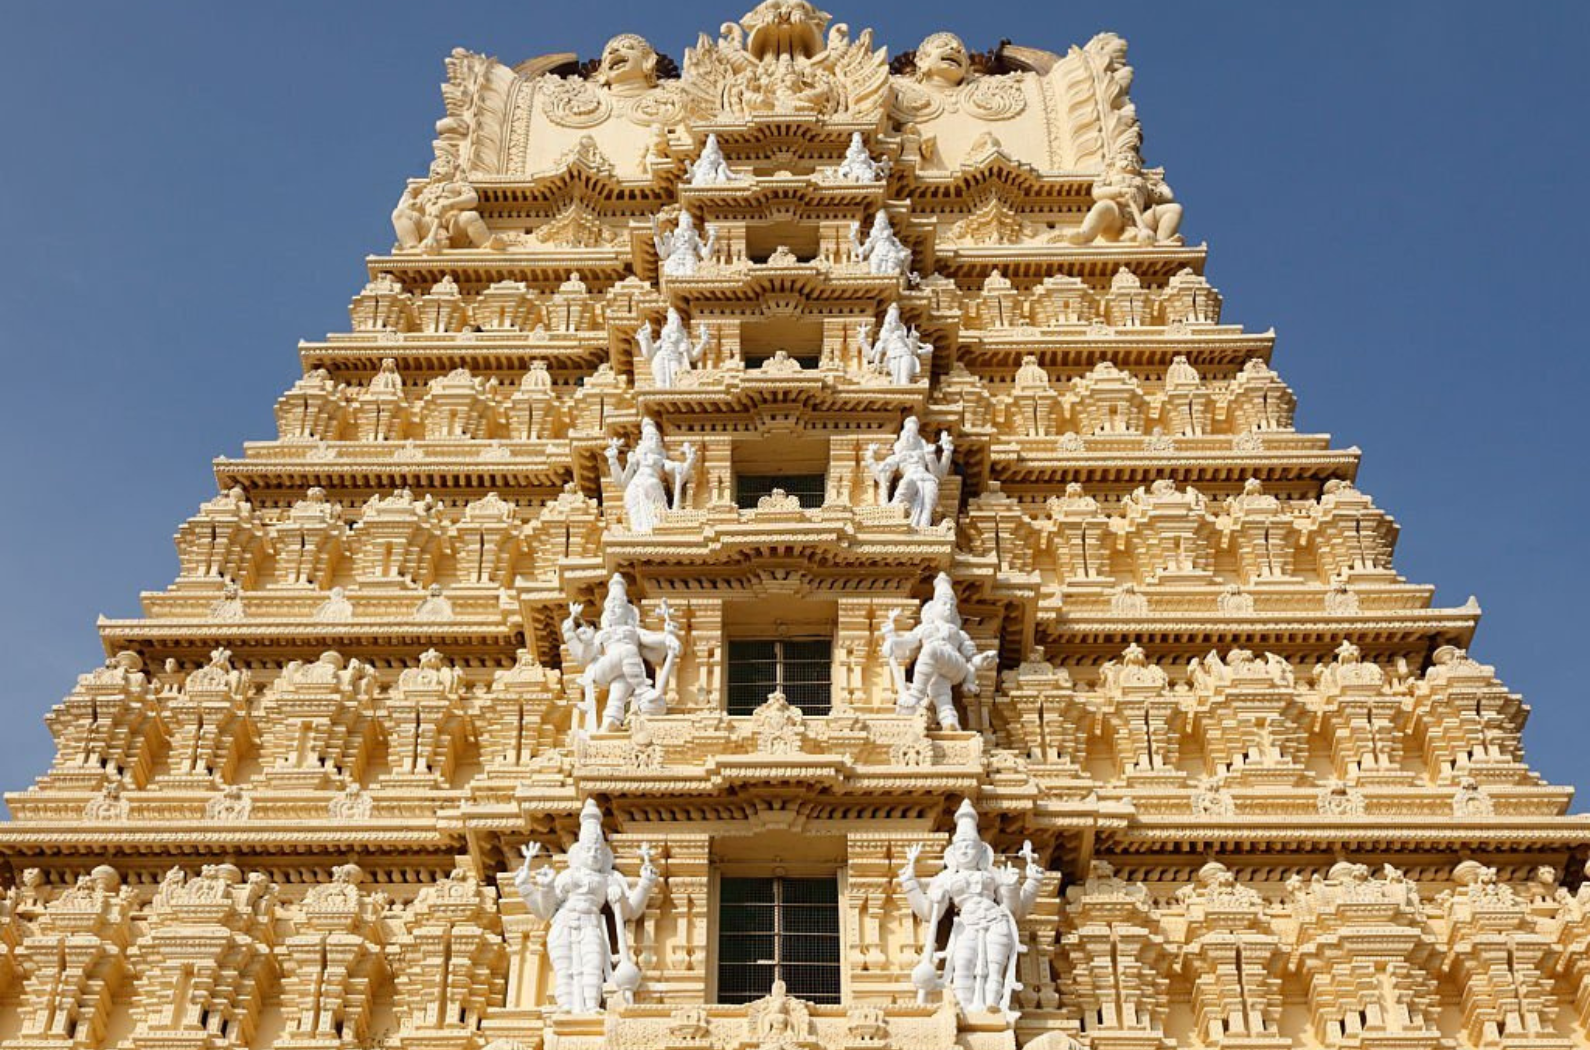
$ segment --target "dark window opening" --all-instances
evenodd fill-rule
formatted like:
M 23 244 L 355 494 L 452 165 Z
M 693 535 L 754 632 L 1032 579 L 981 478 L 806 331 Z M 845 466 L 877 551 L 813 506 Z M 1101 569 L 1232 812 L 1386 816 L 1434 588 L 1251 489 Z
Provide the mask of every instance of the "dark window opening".
M 839 1004 L 841 991 L 840 923 L 837 880 L 831 877 L 785 878 L 725 877 L 720 880 L 717 974 L 720 1003 L 747 1003 L 770 994 L 774 980 L 783 980 L 790 996 L 821 1004 Z
M 810 474 L 737 474 L 735 478 L 735 501 L 737 506 L 744 509 L 754 509 L 760 499 L 770 496 L 775 489 L 781 489 L 786 495 L 796 497 L 803 509 L 814 509 L 823 505 L 826 486 L 824 473 Z
M 832 643 L 829 638 L 817 639 L 730 640 L 728 644 L 727 713 L 731 715 L 750 715 L 774 693 L 782 693 L 788 703 L 810 716 L 827 715 L 830 711 Z

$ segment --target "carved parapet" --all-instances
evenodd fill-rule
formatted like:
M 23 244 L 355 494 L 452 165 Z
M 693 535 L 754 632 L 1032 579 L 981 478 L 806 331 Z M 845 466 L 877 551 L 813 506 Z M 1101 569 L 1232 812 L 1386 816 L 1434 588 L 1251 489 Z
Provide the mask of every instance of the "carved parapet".
M 1197 274 L 1190 268 L 1185 268 L 1170 278 L 1161 299 L 1166 323 L 1182 322 L 1188 324 L 1219 324 L 1222 301 L 1220 293 L 1211 286 L 1207 279 Z
M 1109 863 L 1094 861 L 1085 880 L 1066 889 L 1060 913 L 1061 946 L 1057 959 L 1061 975 L 1061 997 L 1071 1011 L 1080 1012 L 1085 1030 L 1109 1040 L 1106 1045 L 1139 1048 L 1168 1046 L 1162 1032 L 1169 1005 L 1169 974 L 1172 958 L 1161 933 L 1159 916 L 1142 884 L 1130 884 L 1115 876 Z
M 1295 786 L 1303 780 L 1308 756 L 1308 713 L 1295 687 L 1293 668 L 1286 660 L 1270 652 L 1258 659 L 1250 651 L 1236 649 L 1223 659 L 1215 651 L 1190 663 L 1187 678 L 1193 692 L 1183 700 L 1190 735 L 1201 744 L 1207 768 L 1234 785 Z
M 474 1046 L 472 1039 L 492 1008 L 502 1004 L 508 969 L 508 958 L 494 887 L 482 884 L 471 872 L 457 868 L 445 878 L 423 888 L 402 915 L 401 928 L 387 948 L 396 986 L 400 1029 L 430 1047 L 455 1047 L 461 1050 Z
M 1116 537 L 1111 528 L 1110 519 L 1102 513 L 1096 500 L 1086 495 L 1078 482 L 1067 483 L 1064 496 L 1051 496 L 1046 504 L 1047 516 L 1043 523 L 1048 534 L 1056 578 L 1068 586 L 1090 585 L 1101 586 L 1110 578 L 1110 553 L 1116 545 Z
M 1462 1029 L 1468 1045 L 1489 1050 L 1520 1046 L 1569 1048 L 1574 1044 L 1556 1031 L 1554 1014 L 1557 1003 L 1552 970 L 1557 951 L 1549 936 L 1539 931 L 1529 903 L 1497 879 L 1497 872 L 1473 861 L 1463 861 L 1453 871 L 1458 889 L 1439 898 L 1438 905 L 1443 925 L 1444 971 L 1454 976 L 1462 990 Z
M 503 414 L 508 438 L 516 441 L 553 439 L 563 435 L 567 427 L 568 407 L 553 388 L 550 374 L 545 361 L 534 361 L 514 392 L 506 401 Z
M 352 396 L 354 428 L 354 436 L 361 441 L 386 441 L 401 440 L 406 434 L 410 410 L 402 378 L 397 369 L 395 360 L 388 358 L 382 361 L 379 371 L 366 387 Z
M 308 490 L 304 499 L 295 502 L 285 515 L 272 526 L 273 546 L 276 552 L 274 582 L 292 585 L 320 587 L 332 580 L 338 563 L 347 548 L 348 527 L 344 521 L 342 503 L 327 501 L 324 489 L 315 487 Z
M 1400 784 L 1412 782 L 1413 774 L 1403 768 L 1411 709 L 1403 696 L 1393 694 L 1387 689 L 1385 672 L 1377 665 L 1362 660 L 1358 648 L 1344 640 L 1331 663 L 1317 665 L 1314 672 L 1317 700 L 1314 706 L 1316 730 L 1330 744 L 1333 775 L 1350 783 Z
M 289 913 L 292 932 L 282 940 L 275 951 L 282 969 L 281 998 L 284 1027 L 277 1046 L 332 1048 L 359 1044 L 377 1035 L 371 1029 L 375 993 L 388 974 L 385 952 L 386 932 L 381 918 L 389 905 L 384 894 L 363 892 L 359 887 L 363 877 L 357 865 L 347 864 L 334 869 L 332 880 L 314 885 Z
M 528 650 L 519 650 L 514 667 L 496 673 L 488 690 L 481 699 L 477 717 L 481 756 L 488 773 L 526 768 L 539 756 L 553 752 L 562 742 L 569 728 L 573 709 L 562 702 L 562 675 L 556 670 L 543 667 Z
M 639 418 L 634 392 L 630 385 L 628 376 L 615 370 L 610 363 L 602 363 L 592 375 L 588 376 L 571 398 L 569 425 L 571 436 L 584 437 L 588 436 L 605 444 L 611 428 L 622 426 L 638 426 Z
M 1102 315 L 1109 324 L 1116 327 L 1133 327 L 1153 324 L 1157 316 L 1157 294 L 1142 287 L 1141 281 L 1131 270 L 1123 266 L 1113 277 L 1109 291 L 1100 297 Z
M 135 1008 L 137 1037 L 147 1046 L 205 1048 L 217 1045 L 251 1045 L 263 1002 L 277 980 L 273 954 L 277 888 L 258 872 L 246 879 L 233 864 L 207 865 L 192 879 L 177 867 L 162 881 L 149 910 L 148 932 L 135 947 L 140 992 Z
M 1201 493 L 1191 487 L 1179 491 L 1173 481 L 1162 479 L 1145 488 L 1138 488 L 1122 501 L 1122 514 L 1111 522 L 1112 529 L 1137 559 L 1139 573 L 1147 582 L 1166 584 L 1210 582 L 1212 575 L 1216 524 Z
M 1347 581 L 1396 580 L 1391 564 L 1398 528 L 1391 517 L 1374 505 L 1373 501 L 1346 481 L 1334 480 L 1326 483 L 1313 518 L 1314 543 L 1317 549 L 1321 577 Z
M 357 332 L 407 332 L 415 328 L 415 315 L 412 297 L 404 291 L 401 283 L 389 273 L 380 273 L 351 301 L 349 309 L 353 330 Z
M 290 789 L 323 789 L 361 780 L 381 727 L 375 711 L 375 672 L 357 660 L 346 661 L 334 650 L 309 663 L 294 661 L 287 666 L 267 694 L 261 721 L 267 727 L 261 757 L 267 783 Z
M 469 323 L 470 315 L 468 304 L 462 295 L 455 280 L 450 276 L 446 276 L 425 295 L 416 299 L 414 312 L 418 331 L 434 334 L 454 333 L 462 331 Z
M 478 295 L 472 307 L 474 321 L 484 332 L 530 332 L 535 326 L 539 311 L 535 295 L 523 281 L 504 280 L 493 283 Z
M 262 565 L 272 552 L 268 528 L 257 516 L 242 489 L 234 488 L 202 504 L 197 514 L 184 523 L 175 535 L 180 567 L 178 584 L 188 581 L 215 583 L 228 580 L 248 589 L 256 582 Z
M 404 670 L 381 706 L 382 720 L 387 730 L 390 771 L 382 777 L 385 784 L 423 787 L 448 787 L 467 750 L 475 745 L 475 729 L 472 706 L 465 697 L 463 674 L 432 649 L 419 656 L 419 665 Z
M 340 434 L 343 418 L 348 406 L 348 393 L 346 384 L 334 381 L 325 369 L 317 368 L 309 371 L 278 399 L 274 409 L 280 440 L 288 441 L 337 440 Z
M 599 329 L 603 322 L 601 300 L 590 292 L 577 271 L 559 286 L 548 301 L 544 310 L 548 331 L 559 333 L 574 333 Z
M 12 887 L 0 894 L 0 995 L 9 998 L 16 995 L 26 977 L 27 969 L 23 946 L 27 931 L 18 910 L 22 902 L 22 893 L 18 887 Z
M 1289 507 L 1265 491 L 1258 479 L 1249 479 L 1241 494 L 1226 500 L 1219 522 L 1226 546 L 1235 551 L 1240 583 L 1246 587 L 1288 585 L 1301 582 L 1294 572 L 1297 551 L 1304 532 Z
M 1177 767 L 1187 714 L 1171 691 L 1165 670 L 1148 662 L 1144 651 L 1135 644 L 1129 646 L 1120 660 L 1107 661 L 1100 669 L 1096 692 L 1088 699 L 1095 718 L 1108 727 L 1115 746 L 1113 757 L 1117 775 L 1132 783 L 1180 784 L 1186 777 Z
M 1373 877 L 1366 866 L 1345 861 L 1334 864 L 1324 879 L 1317 875 L 1307 885 L 1297 876 L 1288 884 L 1295 927 L 1290 965 L 1307 983 L 1313 1037 L 1325 1046 L 1364 1047 L 1440 1046 L 1436 1020 L 1439 1001 L 1433 975 L 1437 945 L 1426 924 L 1416 885 L 1388 865 L 1381 877 Z
M 1192 1002 L 1198 1034 L 1212 1047 L 1230 1046 L 1256 1050 L 1261 1046 L 1288 1047 L 1292 1043 L 1278 1033 L 1283 1006 L 1282 973 L 1286 951 L 1272 927 L 1261 896 L 1239 882 L 1225 865 L 1212 861 L 1199 870 L 1197 881 L 1177 892 L 1177 901 L 1185 908 L 1181 962 L 1192 974 Z
M 1046 278 L 1032 289 L 1029 295 L 1028 313 L 1033 324 L 1046 328 L 1090 323 L 1098 316 L 1095 295 L 1089 285 L 1079 277 L 1067 274 L 1055 274 Z
M 353 550 L 355 573 L 361 584 L 427 586 L 434 578 L 438 562 L 449 546 L 450 527 L 431 498 L 416 499 L 410 490 L 400 489 L 389 497 L 373 496 L 363 507 L 359 521 L 354 525 L 350 541 Z
M 543 507 L 539 516 L 525 527 L 524 539 L 525 558 L 520 560 L 517 570 L 520 577 L 560 587 L 560 567 L 567 562 L 594 562 L 599 573 L 603 536 L 601 504 L 576 490 L 571 484 L 554 500 Z
M 1149 402 L 1140 382 L 1132 375 L 1119 369 L 1108 361 L 1100 361 L 1090 372 L 1074 381 L 1065 397 L 1066 406 L 1079 432 L 1086 434 L 1137 434 L 1145 432 L 1149 409 Z
M 1218 417 L 1225 419 L 1233 433 L 1291 430 L 1296 406 L 1296 395 L 1261 358 L 1250 358 L 1237 376 L 1227 387 L 1218 409 Z
M 80 676 L 74 691 L 46 715 L 45 721 L 55 739 L 56 753 L 53 765 L 40 784 L 51 789 L 96 790 L 108 782 L 126 778 L 130 787 L 146 786 L 157 761 L 168 749 L 169 731 L 138 655 L 124 651 L 111 658 L 104 667 Z
M 476 585 L 502 586 L 511 581 L 516 557 L 522 550 L 518 507 L 493 493 L 467 504 L 453 531 L 453 548 L 461 582 Z
M 162 696 L 171 739 L 171 774 L 175 779 L 199 786 L 231 782 L 240 758 L 254 745 L 256 730 L 251 717 L 252 685 L 249 670 L 232 667 L 230 651 L 221 648 L 212 652 L 209 664 L 187 675 L 180 689 Z
M 22 946 L 30 965 L 20 1001 L 20 1043 L 64 1047 L 97 1047 L 103 1045 L 116 1001 L 129 977 L 128 950 L 134 938 L 132 889 L 122 886 L 116 870 L 102 864 L 44 906 Z
M 474 377 L 467 368 L 457 368 L 445 375 L 430 380 L 426 394 L 415 407 L 425 438 L 431 440 L 486 438 L 493 435 L 496 412 L 496 381 Z
M 1469 777 L 1481 783 L 1502 784 L 1536 783 L 1539 779 L 1523 762 L 1521 737 L 1527 709 L 1518 695 L 1511 693 L 1496 679 L 1494 667 L 1476 662 L 1463 650 L 1448 646 L 1437 649 L 1423 679 L 1414 683 L 1411 701 L 1410 738 L 1425 760 L 1427 774 L 1434 783 L 1455 784 Z

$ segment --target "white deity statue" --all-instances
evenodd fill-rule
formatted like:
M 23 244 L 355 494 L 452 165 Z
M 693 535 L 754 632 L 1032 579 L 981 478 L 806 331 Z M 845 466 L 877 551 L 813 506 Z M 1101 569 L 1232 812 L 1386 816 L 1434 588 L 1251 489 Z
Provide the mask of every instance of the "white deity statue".
M 696 450 L 693 443 L 684 443 L 682 461 L 669 459 L 657 426 L 650 418 L 644 418 L 640 442 L 620 466 L 621 439 L 613 438 L 606 451 L 610 474 L 615 485 L 622 491 L 626 524 L 632 533 L 650 533 L 669 509 L 681 507 L 696 464 Z
M 911 975 L 921 1003 L 933 991 L 948 986 L 962 1010 L 1009 1011 L 1012 994 L 1021 987 L 1016 978 L 1016 963 L 1021 947 L 1018 923 L 1034 906 L 1044 874 L 1029 841 L 1023 844 L 1024 872 L 1007 865 L 995 870 L 993 849 L 979 837 L 976 810 L 965 800 L 956 813 L 956 829 L 943 857 L 943 869 L 923 887 L 915 876 L 915 866 L 922 846 L 912 845 L 898 879 L 915 914 L 923 921 L 924 939 L 921 956 Z M 937 950 L 936 939 L 941 919 L 953 909 L 954 919 L 944 951 Z
M 441 251 L 461 240 L 471 247 L 501 249 L 504 240 L 491 232 L 477 210 L 480 198 L 474 188 L 457 170 L 457 164 L 450 155 L 442 153 L 431 164 L 428 181 L 417 183 L 406 189 L 391 216 L 399 249 L 432 253 Z
M 896 236 L 886 214 L 880 211 L 875 218 L 867 239 L 863 242 L 859 237 L 859 224 L 854 224 L 851 231 L 852 253 L 854 260 L 859 263 L 866 263 L 872 275 L 909 276 L 911 261 L 911 252 Z
M 864 360 L 869 364 L 882 367 L 887 371 L 893 385 L 908 385 L 916 380 L 921 374 L 924 356 L 931 361 L 933 346 L 920 338 L 914 327 L 908 329 L 901 320 L 898 304 L 890 304 L 876 341 L 869 341 L 871 323 L 864 321 L 858 325 L 858 340 Z
M 1183 210 L 1158 169 L 1144 169 L 1134 153 L 1123 152 L 1107 160 L 1103 174 L 1095 181 L 1092 192 L 1095 201 L 1079 228 L 1069 234 L 1067 239 L 1073 244 L 1086 245 L 1097 240 L 1135 242 L 1141 244 L 1181 244 L 1182 239 L 1178 232 Z
M 550 923 L 546 948 L 555 973 L 554 995 L 560 1011 L 578 1014 L 602 1012 L 604 984 L 611 981 L 623 1003 L 630 1004 L 643 977 L 630 952 L 628 923 L 641 914 L 659 878 L 645 843 L 640 848 L 642 864 L 639 881 L 633 887 L 626 877 L 614 870 L 614 856 L 604 837 L 601 811 L 594 801 L 588 799 L 581 810 L 579 840 L 568 850 L 566 870 L 558 874 L 550 865 L 531 870 L 541 845 L 533 842 L 522 849 L 524 861 L 514 876 L 514 886 L 531 912 Z M 615 952 L 604 910 L 611 911 Z
M 978 693 L 977 672 L 998 663 L 998 651 L 979 651 L 974 641 L 964 630 L 950 576 L 941 573 L 935 580 L 933 597 L 921 606 L 918 626 L 902 633 L 895 627 L 899 610 L 891 610 L 882 628 L 882 653 L 889 663 L 897 691 L 896 712 L 912 716 L 929 703 L 940 727 L 949 731 L 961 728 L 953 700 L 952 687 L 959 685 L 966 694 Z M 903 664 L 912 661 L 911 677 L 907 682 Z
M 932 527 L 942 479 L 948 474 L 953 458 L 954 444 L 948 429 L 940 432 L 936 450 L 920 434 L 920 424 L 915 415 L 907 418 L 889 454 L 880 458 L 881 447 L 875 442 L 867 447 L 868 465 L 877 483 L 879 502 L 906 507 L 911 526 L 921 529 Z
M 579 619 L 584 604 L 572 603 L 560 631 L 576 662 L 586 667 L 581 677 L 586 731 L 615 731 L 621 728 L 631 702 L 642 716 L 666 714 L 666 693 L 678 655 L 682 650 L 682 638 L 665 601 L 662 631 L 641 628 L 639 611 L 628 601 L 625 579 L 616 573 L 611 579 L 597 629 Z M 605 688 L 608 696 L 598 721 L 597 694 Z M 648 675 L 647 662 L 658 668 L 655 681 Z
M 660 260 L 662 273 L 667 276 L 686 277 L 695 275 L 702 263 L 710 259 L 716 248 L 716 230 L 709 228 L 705 242 L 695 230 L 694 222 L 689 213 L 681 210 L 675 229 L 669 233 L 662 232 L 655 217 L 652 221 L 655 247 Z
M 665 322 L 659 335 L 654 339 L 650 324 L 645 322 L 636 330 L 636 340 L 643 356 L 650 364 L 654 382 L 657 387 L 665 389 L 677 386 L 680 377 L 700 362 L 703 352 L 711 339 L 704 321 L 700 327 L 700 340 L 693 344 L 689 338 L 688 330 L 677 310 L 669 306 Z
M 696 161 L 688 166 L 687 173 L 690 186 L 708 186 L 721 185 L 742 181 L 741 177 L 734 174 L 728 165 L 715 134 L 709 133 L 699 157 Z
M 853 133 L 842 162 L 834 172 L 837 177 L 847 182 L 866 183 L 881 181 L 890 171 L 891 163 L 888 159 L 874 160 L 868 152 L 862 133 L 858 131 Z

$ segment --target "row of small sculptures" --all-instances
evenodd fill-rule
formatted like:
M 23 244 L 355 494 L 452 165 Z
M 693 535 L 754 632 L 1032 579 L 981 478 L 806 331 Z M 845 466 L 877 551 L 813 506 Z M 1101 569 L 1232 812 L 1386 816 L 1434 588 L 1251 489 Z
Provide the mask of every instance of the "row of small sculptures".
M 575 661 L 585 667 L 581 676 L 583 725 L 586 732 L 618 731 L 632 711 L 645 717 L 666 714 L 666 692 L 683 645 L 682 634 L 665 601 L 661 608 L 663 621 L 660 631 L 642 627 L 640 612 L 629 599 L 623 576 L 615 574 L 610 581 L 597 627 L 582 620 L 583 604 L 572 603 L 560 631 Z M 959 686 L 965 694 L 978 692 L 977 673 L 997 663 L 997 651 L 980 651 L 963 626 L 952 582 L 944 573 L 935 579 L 933 596 L 922 604 L 916 626 L 902 632 L 896 625 L 898 610 L 891 611 L 882 629 L 881 650 L 894 675 L 897 714 L 930 716 L 944 730 L 959 730 L 959 720 L 953 701 L 953 689 Z
M 871 321 L 862 321 L 857 327 L 857 339 L 864 361 L 888 375 L 892 385 L 903 386 L 915 382 L 922 372 L 924 359 L 931 359 L 933 346 L 921 338 L 915 328 L 904 324 L 897 304 L 890 304 L 875 340 L 871 336 Z M 636 344 L 641 354 L 650 364 L 653 382 L 658 389 L 671 389 L 680 386 L 683 377 L 699 365 L 711 338 L 705 323 L 701 325 L 699 338 L 693 341 L 677 308 L 669 307 L 661 330 L 654 335 L 650 323 L 642 324 L 635 332 Z
M 622 494 L 628 531 L 642 535 L 654 531 L 669 510 L 685 507 L 697 460 L 695 445 L 686 441 L 678 458 L 670 457 L 657 424 L 648 417 L 642 420 L 641 436 L 634 449 L 624 456 L 622 442 L 615 437 L 605 450 L 611 479 Z M 948 430 L 941 431 L 936 444 L 929 443 L 921 434 L 919 421 L 914 416 L 906 418 L 899 435 L 886 452 L 879 442 L 867 446 L 866 461 L 877 487 L 877 503 L 903 507 L 911 526 L 918 529 L 932 528 L 942 480 L 948 475 L 953 461 L 954 441 Z
M 1182 207 L 1157 171 L 1144 169 L 1135 155 L 1124 153 L 1108 160 L 1092 191 L 1095 200 L 1080 226 L 1065 237 L 1070 244 L 1085 245 L 1098 241 L 1149 244 L 1178 244 Z M 427 180 L 408 186 L 391 215 L 399 250 L 435 253 L 456 245 L 502 251 L 509 241 L 491 230 L 479 212 L 480 197 L 450 154 L 442 153 L 432 163 Z M 716 248 L 713 231 L 703 240 L 688 212 L 683 212 L 673 233 L 653 232 L 664 274 L 679 277 L 693 276 Z M 909 275 L 911 253 L 895 236 L 886 216 L 880 211 L 865 242 L 853 234 L 853 257 L 876 275 Z M 881 181 L 891 170 L 888 158 L 873 159 L 860 132 L 853 134 L 842 163 L 824 173 L 842 182 L 869 183 Z M 746 180 L 731 170 L 715 135 L 708 134 L 699 157 L 686 168 L 689 186 L 723 186 Z
M 942 870 L 922 884 L 914 871 L 922 846 L 910 848 L 897 881 L 922 925 L 924 942 L 911 978 L 920 1002 L 947 988 L 963 1011 L 1009 1011 L 1013 994 L 1022 987 L 1015 977 L 1020 943 L 1018 924 L 1034 906 L 1045 874 L 1029 841 L 1022 846 L 1022 869 L 1007 864 L 996 867 L 994 849 L 980 838 L 976 810 L 964 800 L 955 816 L 956 829 L 943 855 Z M 605 987 L 612 986 L 621 1002 L 631 1003 L 643 977 L 630 949 L 627 923 L 640 915 L 660 879 L 647 844 L 640 845 L 641 869 L 635 884 L 615 869 L 614 856 L 603 831 L 601 810 L 589 799 L 581 811 L 578 841 L 569 849 L 564 870 L 538 864 L 539 843 L 526 846 L 513 883 L 529 909 L 550 924 L 546 947 L 555 974 L 554 997 L 560 1009 L 574 1014 L 602 1011 Z M 942 919 L 953 916 L 946 947 L 940 949 L 936 941 Z M 610 943 L 606 913 L 612 912 L 614 939 Z

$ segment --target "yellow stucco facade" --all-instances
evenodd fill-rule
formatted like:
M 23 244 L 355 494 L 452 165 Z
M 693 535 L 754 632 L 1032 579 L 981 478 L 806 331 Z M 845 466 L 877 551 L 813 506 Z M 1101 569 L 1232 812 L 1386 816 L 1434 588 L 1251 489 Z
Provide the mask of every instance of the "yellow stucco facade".
M 304 377 L 276 401 L 277 436 L 214 463 L 219 493 L 177 530 L 178 577 L 133 619 L 100 622 L 107 660 L 46 715 L 58 756 L 0 826 L 0 1046 L 30 1050 L 598 1050 L 1160 1050 L 1171 1047 L 1552 1050 L 1590 1046 L 1590 825 L 1523 761 L 1524 702 L 1467 653 L 1479 607 L 1441 608 L 1393 567 L 1397 524 L 1353 483 L 1360 452 L 1293 428 L 1294 394 L 1270 364 L 1275 337 L 1226 320 L 1163 172 L 1145 165 L 1124 41 L 1107 33 L 1062 53 L 1009 44 L 982 54 L 941 33 L 900 54 L 801 0 L 769 0 L 671 60 L 626 34 L 590 63 L 555 53 L 513 64 L 459 50 L 448 57 L 432 167 L 401 190 L 391 251 L 371 257 L 346 330 L 300 346 Z

